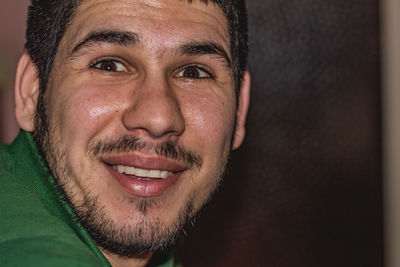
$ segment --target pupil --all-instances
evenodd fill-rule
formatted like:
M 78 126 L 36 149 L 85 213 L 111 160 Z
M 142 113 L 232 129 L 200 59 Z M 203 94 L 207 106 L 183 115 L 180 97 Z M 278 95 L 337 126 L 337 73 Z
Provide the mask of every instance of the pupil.
M 193 78 L 198 77 L 198 75 L 197 70 L 193 68 L 189 68 L 187 71 L 187 77 L 189 78 Z
M 115 65 L 113 63 L 109 62 L 103 64 L 102 69 L 108 71 L 115 71 Z

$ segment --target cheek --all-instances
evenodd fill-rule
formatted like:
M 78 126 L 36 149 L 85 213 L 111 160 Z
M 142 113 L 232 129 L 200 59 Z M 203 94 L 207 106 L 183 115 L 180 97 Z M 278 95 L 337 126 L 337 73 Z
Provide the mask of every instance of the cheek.
M 192 109 L 189 131 L 186 141 L 196 146 L 202 157 L 203 163 L 203 167 L 200 173 L 196 178 L 196 192 L 194 201 L 195 207 L 200 207 L 205 200 L 214 189 L 217 184 L 222 170 L 226 163 L 226 160 L 230 150 L 235 116 L 235 110 L 234 101 L 226 97 L 226 101 L 216 98 L 206 98 L 208 99 L 197 100 L 192 103 Z
M 59 94 L 55 113 L 58 118 L 57 123 L 60 128 L 63 139 L 71 145 L 78 143 L 87 143 L 96 135 L 100 133 L 107 125 L 113 121 L 113 118 L 117 117 L 122 105 L 122 97 L 118 96 L 118 94 L 112 94 L 113 90 L 87 84 L 71 84 L 65 92 L 64 94 Z
M 81 137 L 85 138 L 88 135 L 92 136 L 107 124 L 110 120 L 110 116 L 115 113 L 118 109 L 115 101 L 107 101 L 107 96 L 98 94 L 94 94 L 86 95 L 84 94 L 76 97 L 71 101 L 76 108 L 71 108 L 65 109 L 67 113 L 63 115 L 69 122 L 65 124 L 68 128 L 74 131 L 79 129 Z
M 230 144 L 235 116 L 235 109 L 232 98 L 225 97 L 225 100 L 215 97 L 213 98 L 202 98 L 192 102 L 190 107 L 191 113 L 190 117 L 191 119 L 191 129 L 203 147 L 208 147 L 208 149 L 216 149 L 224 152 Z

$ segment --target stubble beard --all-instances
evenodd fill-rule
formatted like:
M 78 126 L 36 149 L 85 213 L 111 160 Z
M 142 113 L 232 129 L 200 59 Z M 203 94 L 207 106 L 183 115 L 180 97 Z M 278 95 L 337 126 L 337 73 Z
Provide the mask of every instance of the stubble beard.
M 150 209 L 162 208 L 162 203 L 154 200 L 139 199 L 137 198 L 128 200 L 137 219 L 135 225 L 125 224 L 118 224 L 112 220 L 99 200 L 101 197 L 91 192 L 84 196 L 84 199 L 80 199 L 75 195 L 76 187 L 71 181 L 74 174 L 73 169 L 66 155 L 66 149 L 57 130 L 57 123 L 52 123 L 49 119 L 44 97 L 39 96 L 38 109 L 35 118 L 35 128 L 33 135 L 39 149 L 59 187 L 60 192 L 65 196 L 64 201 L 68 202 L 75 212 L 76 218 L 82 225 L 98 246 L 110 252 L 123 256 L 129 256 L 146 255 L 153 252 L 168 251 L 175 243 L 181 232 L 188 223 L 192 221 L 198 212 L 210 199 L 220 185 L 229 155 L 229 150 L 221 161 L 214 177 L 210 177 L 209 192 L 200 207 L 194 207 L 194 201 L 197 191 L 193 191 L 173 221 L 170 225 L 164 225 L 159 218 L 149 217 L 148 213 Z M 173 147 L 173 144 L 165 144 L 165 149 L 160 154 L 167 157 L 182 157 L 194 155 Z M 117 150 L 121 152 L 139 148 L 131 147 L 125 143 L 125 148 Z M 118 142 L 124 144 L 122 139 L 113 143 L 115 147 Z M 112 143 L 109 143 L 108 149 L 113 147 Z M 89 154 L 93 154 L 95 146 Z M 129 140 L 134 143 L 133 139 Z

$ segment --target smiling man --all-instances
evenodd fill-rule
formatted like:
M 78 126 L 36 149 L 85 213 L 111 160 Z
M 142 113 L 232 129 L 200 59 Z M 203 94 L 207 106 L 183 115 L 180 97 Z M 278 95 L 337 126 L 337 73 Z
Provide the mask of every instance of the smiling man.
M 173 265 L 173 259 L 161 260 L 156 256 L 173 245 L 183 227 L 208 200 L 220 182 L 230 151 L 241 146 L 245 132 L 245 121 L 249 102 L 250 78 L 246 70 L 247 40 L 246 11 L 244 1 L 158 0 L 33 0 L 29 10 L 26 51 L 22 56 L 17 69 L 15 91 L 16 117 L 22 131 L 11 146 L 2 146 L 0 154 L 1 194 L 0 265 L 61 266 L 141 266 L 148 264 Z

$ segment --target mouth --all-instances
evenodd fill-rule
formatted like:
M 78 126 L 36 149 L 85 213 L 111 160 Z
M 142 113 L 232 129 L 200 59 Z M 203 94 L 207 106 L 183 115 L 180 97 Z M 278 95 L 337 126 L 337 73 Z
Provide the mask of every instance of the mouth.
M 158 197 L 172 190 L 174 186 L 182 177 L 184 172 L 189 169 L 189 166 L 164 158 L 156 157 L 146 157 L 138 155 L 124 155 L 122 156 L 115 156 L 102 159 L 103 163 L 113 179 L 119 186 L 131 196 L 144 197 Z

